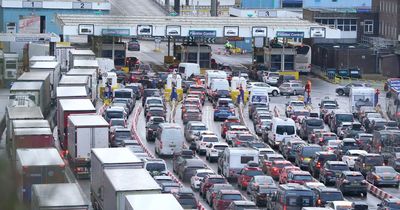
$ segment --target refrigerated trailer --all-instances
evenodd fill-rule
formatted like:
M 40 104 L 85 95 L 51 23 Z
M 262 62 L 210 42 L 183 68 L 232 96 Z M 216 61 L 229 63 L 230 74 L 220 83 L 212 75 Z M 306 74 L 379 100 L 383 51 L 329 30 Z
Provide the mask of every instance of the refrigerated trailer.
M 92 50 L 84 49 L 72 49 L 68 51 L 69 63 L 69 69 L 75 68 L 74 67 L 73 65 L 74 61 L 75 60 L 94 60 L 96 59 L 95 54 Z
M 12 160 L 15 160 L 15 153 L 17 149 L 24 148 L 49 148 L 54 147 L 54 141 L 53 134 L 50 128 L 14 128 L 13 132 L 13 136 L 11 154 Z
M 32 188 L 32 197 L 31 210 L 89 210 L 90 206 L 89 201 L 86 197 L 77 183 L 62 183 L 58 184 L 34 184 Z
M 50 111 L 50 107 L 51 99 L 48 94 L 48 91 L 46 91 L 43 82 L 33 82 L 18 81 L 14 82 L 10 90 L 9 100 L 13 100 L 21 96 L 27 97 L 35 103 L 41 110 L 44 116 L 48 116 L 47 115 Z
M 68 139 L 67 130 L 68 116 L 72 114 L 95 114 L 96 110 L 92 103 L 90 99 L 62 99 L 60 100 L 59 101 L 59 106 L 57 109 L 57 123 L 58 135 L 60 143 L 61 146 L 63 150 L 67 150 L 68 148 Z
M 68 159 L 71 168 L 77 178 L 90 178 L 90 156 L 92 148 L 108 148 L 109 144 L 109 125 L 102 116 L 94 114 L 84 114 L 80 115 L 70 115 L 68 118 Z
M 125 206 L 124 210 L 161 210 L 159 209 L 166 210 L 184 210 L 184 209 L 174 196 L 171 194 L 145 194 L 141 195 L 129 195 L 125 196 Z
M 56 93 L 55 95 L 55 91 L 51 89 L 50 77 L 50 73 L 48 72 L 25 72 L 18 78 L 17 82 L 21 81 L 22 82 L 42 82 L 43 84 L 44 92 L 44 96 L 48 98 L 55 99 Z
M 91 100 L 95 103 L 97 98 L 97 83 L 98 79 L 97 74 L 97 69 L 70 69 L 66 74 L 66 75 L 71 76 L 88 76 L 89 78 L 89 92 L 91 96 Z
M 34 64 L 36 62 L 52 62 L 57 61 L 55 56 L 33 56 L 29 58 L 29 60 L 30 66 Z
M 58 61 L 54 61 L 50 62 L 34 62 L 30 67 L 30 72 L 49 72 L 50 74 L 51 91 L 56 91 L 56 87 L 57 87 L 61 76 L 60 69 L 60 65 Z
M 85 86 L 69 86 L 71 87 L 66 86 L 64 87 L 57 87 L 57 107 L 58 105 L 58 101 L 61 99 L 89 99 L 89 96 Z
M 68 182 L 66 178 L 65 171 L 65 166 L 64 162 L 60 156 L 59 152 L 54 148 L 32 148 L 28 149 L 17 149 L 16 154 L 16 166 L 17 188 L 17 194 L 19 199 L 25 203 L 30 203 L 31 199 L 31 189 L 33 184 L 43 184 L 64 183 Z

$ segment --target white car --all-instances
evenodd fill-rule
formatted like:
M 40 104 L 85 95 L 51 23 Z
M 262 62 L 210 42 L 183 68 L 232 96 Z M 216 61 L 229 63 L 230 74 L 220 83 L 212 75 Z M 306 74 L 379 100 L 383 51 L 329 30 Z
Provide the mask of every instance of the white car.
M 211 143 L 219 142 L 219 138 L 215 135 L 202 135 L 196 142 L 196 149 L 197 153 L 201 155 L 205 155 L 206 151 L 206 147 Z
M 206 176 L 210 174 L 215 174 L 215 172 L 213 170 L 209 169 L 197 169 L 194 174 L 191 178 L 190 183 L 192 189 L 194 190 L 198 190 L 200 188 L 200 184 L 204 178 Z
M 223 142 L 216 142 L 214 143 L 210 143 L 206 148 L 206 161 L 207 159 L 210 163 L 213 162 L 217 161 L 219 156 L 225 149 L 226 148 L 230 146 L 227 143 Z
M 349 150 L 343 155 L 342 160 L 344 162 L 348 165 L 350 169 L 354 169 L 355 161 L 361 154 L 367 154 L 368 152 L 364 150 Z
M 326 144 L 326 145 L 323 146 L 323 150 L 326 151 L 332 152 L 336 150 L 338 146 L 342 141 L 343 140 L 328 140 Z
M 263 77 L 263 81 L 268 84 L 273 85 L 277 85 L 279 77 L 280 76 L 278 72 L 267 72 Z
M 263 82 L 250 82 L 247 87 L 247 89 L 250 93 L 254 87 L 255 88 L 263 89 L 267 90 L 268 94 L 271 94 L 273 96 L 278 96 L 280 92 L 279 88 L 275 87 Z
M 257 148 L 257 149 L 259 152 L 259 156 L 262 157 L 263 157 L 267 154 L 275 154 L 275 151 L 271 148 Z
M 327 207 L 333 210 L 337 210 L 352 209 L 352 206 L 353 202 L 349 201 L 331 201 L 327 203 L 326 206 Z

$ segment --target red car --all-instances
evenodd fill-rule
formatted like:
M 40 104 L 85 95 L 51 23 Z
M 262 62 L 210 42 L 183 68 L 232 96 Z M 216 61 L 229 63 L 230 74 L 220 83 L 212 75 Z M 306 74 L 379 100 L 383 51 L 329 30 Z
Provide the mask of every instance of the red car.
M 304 183 L 309 182 L 316 182 L 316 181 L 309 172 L 305 171 L 290 171 L 288 175 L 285 183 L 295 183 L 303 185 Z
M 289 172 L 294 171 L 300 171 L 301 169 L 299 167 L 295 166 L 287 166 L 283 168 L 280 173 L 279 180 L 279 184 L 282 184 L 286 182 L 287 178 Z
M 203 106 L 205 102 L 205 94 L 204 94 L 200 91 L 188 91 L 188 93 L 186 94 L 190 95 L 188 94 L 198 95 L 202 103 Z
M 200 184 L 200 187 L 199 192 L 202 197 L 205 198 L 205 195 L 208 189 L 214 185 L 212 184 L 226 184 L 228 183 L 226 179 L 221 175 L 217 175 L 212 174 L 208 175 L 207 175 Z
M 221 135 L 224 139 L 225 138 L 226 132 L 227 132 L 230 125 L 240 125 L 240 119 L 236 117 L 227 117 L 229 118 L 225 120 L 221 125 Z
M 251 181 L 252 177 L 259 175 L 264 175 L 264 174 L 261 168 L 257 167 L 246 167 L 242 169 L 238 178 L 238 186 L 243 190 L 247 189 L 248 183 Z
M 276 160 L 272 162 L 271 166 L 267 166 L 267 175 L 270 175 L 273 179 L 278 180 L 279 178 L 279 176 L 283 168 L 287 166 L 293 166 L 293 165 L 290 161 L 282 160 Z
M 241 195 L 240 191 L 236 190 L 220 190 L 216 196 L 213 201 L 213 209 L 216 210 L 226 210 L 229 205 L 234 201 L 239 200 L 244 200 L 243 196 Z
M 141 79 L 143 75 L 142 72 L 141 72 L 135 71 L 137 72 L 131 72 L 130 75 L 130 82 L 133 83 L 138 83 Z

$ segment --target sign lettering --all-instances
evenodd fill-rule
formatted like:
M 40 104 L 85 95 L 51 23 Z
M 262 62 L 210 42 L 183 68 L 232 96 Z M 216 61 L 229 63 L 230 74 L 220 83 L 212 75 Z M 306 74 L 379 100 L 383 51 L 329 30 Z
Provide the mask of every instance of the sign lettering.
M 276 37 L 289 38 L 304 38 L 304 32 L 298 32 L 282 31 L 277 31 L 276 36 Z
M 211 38 L 216 37 L 216 31 L 214 30 L 189 30 L 189 36 L 196 37 L 204 37 Z

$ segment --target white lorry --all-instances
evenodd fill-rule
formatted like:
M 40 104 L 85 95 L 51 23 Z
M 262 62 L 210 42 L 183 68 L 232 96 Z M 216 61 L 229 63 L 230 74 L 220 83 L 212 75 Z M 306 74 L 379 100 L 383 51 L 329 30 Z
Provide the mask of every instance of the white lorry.
M 187 79 L 193 74 L 195 76 L 200 75 L 200 68 L 199 64 L 195 63 L 180 63 L 178 67 L 178 70 L 181 75 L 183 79 Z
M 357 113 L 360 108 L 363 107 L 374 107 L 375 105 L 375 90 L 374 88 L 366 87 L 352 87 L 350 90 L 349 96 L 350 104 L 350 111 L 353 113 Z
M 72 115 L 68 116 L 68 152 L 68 160 L 70 164 L 72 170 L 77 178 L 90 178 L 90 152 L 92 148 L 108 148 L 109 144 L 109 125 L 102 116 L 94 114 L 83 114 L 79 115 Z
M 205 76 L 206 84 L 207 88 L 210 88 L 212 80 L 215 79 L 227 79 L 227 73 L 225 71 L 219 70 L 206 70 Z
M 183 210 L 183 208 L 180 204 L 175 198 L 172 194 L 147 194 L 145 195 L 127 195 L 126 197 L 125 206 L 125 210 L 161 210 L 159 209 L 166 210 Z M 158 202 L 153 202 L 156 201 Z
M 66 75 L 71 76 L 88 76 L 89 78 L 89 92 L 91 95 L 91 101 L 95 103 L 97 96 L 97 84 L 98 82 L 97 69 L 70 69 L 66 74 Z
M 225 176 L 228 179 L 232 180 L 236 179 L 239 175 L 239 172 L 249 163 L 247 162 L 253 161 L 257 163 L 259 162 L 259 153 L 258 151 L 251 148 L 237 147 L 235 148 L 227 147 L 222 154 L 222 156 L 218 161 L 218 172 Z

